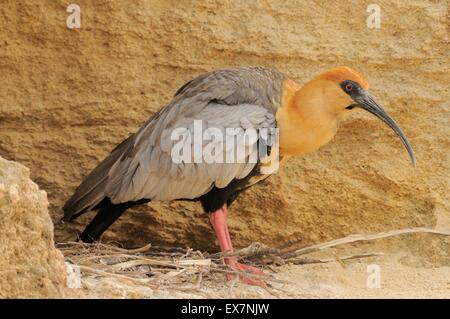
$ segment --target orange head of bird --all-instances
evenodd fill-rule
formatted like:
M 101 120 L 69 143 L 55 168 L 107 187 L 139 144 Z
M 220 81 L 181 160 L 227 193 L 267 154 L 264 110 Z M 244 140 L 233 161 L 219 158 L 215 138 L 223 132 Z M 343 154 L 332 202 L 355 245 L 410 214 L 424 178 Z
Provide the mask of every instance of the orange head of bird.
M 348 111 L 356 108 L 360 108 L 365 110 L 376 116 L 391 128 L 399 137 L 408 152 L 413 165 L 415 165 L 415 157 L 411 145 L 402 130 L 396 122 L 384 109 L 368 92 L 368 83 L 363 77 L 353 70 L 347 67 L 338 67 L 321 74 L 304 86 L 311 88 L 306 90 L 300 90 L 306 93 L 299 93 L 309 95 L 309 99 L 320 99 L 319 104 L 326 109 L 326 112 L 337 117 L 345 116 Z

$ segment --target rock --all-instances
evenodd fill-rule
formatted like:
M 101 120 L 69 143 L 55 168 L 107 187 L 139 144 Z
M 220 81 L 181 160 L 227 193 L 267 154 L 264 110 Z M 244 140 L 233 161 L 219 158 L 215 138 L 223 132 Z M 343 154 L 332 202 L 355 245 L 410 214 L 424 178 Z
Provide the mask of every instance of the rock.
M 62 254 L 54 247 L 53 236 L 53 225 L 47 209 L 48 202 L 45 191 L 39 190 L 38 186 L 29 179 L 29 170 L 23 165 L 0 158 L 0 298 L 59 298 L 65 296 L 66 276 L 66 266 Z
M 359 112 L 343 125 L 335 139 L 316 153 L 289 161 L 277 176 L 243 194 L 231 208 L 231 231 L 236 246 L 246 246 L 255 240 L 275 247 L 300 238 L 304 245 L 335 238 L 352 233 L 379 231 L 411 226 L 450 227 L 450 199 L 448 195 L 450 165 L 448 157 L 450 128 L 449 117 L 449 95 L 447 1 L 426 0 L 381 2 L 381 29 L 369 29 L 366 24 L 367 3 L 355 1 L 329 1 L 321 3 L 304 1 L 224 1 L 208 0 L 177 5 L 165 0 L 143 1 L 76 1 L 81 9 L 81 29 L 66 28 L 67 2 L 59 0 L 17 5 L 14 0 L 3 0 L 0 9 L 0 35 L 7 43 L 0 43 L 0 155 L 30 166 L 33 180 L 48 192 L 52 217 L 57 221 L 62 215 L 61 207 L 81 181 L 111 150 L 165 104 L 182 84 L 202 72 L 229 66 L 269 66 L 278 68 L 301 84 L 323 70 L 345 64 L 367 76 L 372 92 L 401 125 L 416 152 L 418 164 L 415 169 L 410 166 L 407 155 L 400 142 L 388 128 L 372 116 Z M 188 203 L 156 203 L 127 212 L 102 238 L 130 245 L 154 244 L 185 245 L 200 249 L 217 250 L 211 228 L 199 205 Z M 55 228 L 57 240 L 73 239 L 92 215 L 88 215 L 75 224 Z M 407 245 L 420 253 L 430 252 L 429 247 L 440 247 L 425 240 L 410 240 Z

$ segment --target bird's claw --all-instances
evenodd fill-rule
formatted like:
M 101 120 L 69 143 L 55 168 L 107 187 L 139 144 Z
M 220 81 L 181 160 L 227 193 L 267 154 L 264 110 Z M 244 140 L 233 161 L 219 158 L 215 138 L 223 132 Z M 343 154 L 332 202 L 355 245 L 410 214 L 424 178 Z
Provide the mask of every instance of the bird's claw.
M 255 279 L 254 277 L 246 275 L 245 273 L 249 273 L 251 275 L 264 276 L 268 275 L 260 269 L 256 267 L 247 265 L 240 263 L 234 258 L 226 258 L 225 263 L 232 269 L 238 272 L 243 273 L 238 275 L 239 277 L 239 281 L 245 284 L 263 287 L 267 287 L 266 283 L 261 280 Z M 233 280 L 236 278 L 237 274 L 227 274 L 227 280 Z

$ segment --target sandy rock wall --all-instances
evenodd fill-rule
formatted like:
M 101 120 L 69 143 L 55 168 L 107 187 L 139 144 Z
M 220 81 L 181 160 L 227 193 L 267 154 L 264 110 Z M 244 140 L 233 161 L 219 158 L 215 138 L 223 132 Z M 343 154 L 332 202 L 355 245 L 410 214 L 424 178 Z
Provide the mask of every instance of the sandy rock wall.
M 450 123 L 449 86 L 448 6 L 446 1 L 427 0 L 399 1 L 377 1 L 382 11 L 381 29 L 368 29 L 366 3 L 357 1 L 264 1 L 260 0 L 208 1 L 98 1 L 76 0 L 82 11 L 81 29 L 71 30 L 66 27 L 66 2 L 57 0 L 21 3 L 5 0 L 0 8 L 0 155 L 31 167 L 32 177 L 48 194 L 52 219 L 59 220 L 63 203 L 86 174 L 115 146 L 169 100 L 177 88 L 194 76 L 214 68 L 258 65 L 276 67 L 301 84 L 329 67 L 347 64 L 368 77 L 372 92 L 399 122 L 411 141 L 418 159 L 417 168 L 410 167 L 406 153 L 393 133 L 376 119 L 360 112 L 343 125 L 335 140 L 315 154 L 291 160 L 280 173 L 244 194 L 232 208 L 231 231 L 238 247 L 256 240 L 277 246 L 301 238 L 305 244 L 333 238 L 355 232 L 377 231 L 410 226 L 450 227 L 449 171 Z M 149 207 L 127 212 L 104 238 L 130 244 L 152 243 L 186 245 L 198 248 L 216 249 L 212 232 L 199 206 L 191 203 L 152 203 Z M 78 224 L 57 226 L 56 240 L 72 239 L 87 220 L 82 218 Z M 448 244 L 424 239 L 420 245 L 442 251 Z M 418 249 L 412 241 L 409 249 Z
M 38 186 L 29 179 L 29 170 L 20 164 L 0 158 L 0 298 L 33 298 L 37 297 L 58 298 L 65 296 L 66 278 L 66 268 L 63 256 L 54 246 L 53 237 L 53 225 L 47 209 L 48 203 L 46 193 L 38 188 Z

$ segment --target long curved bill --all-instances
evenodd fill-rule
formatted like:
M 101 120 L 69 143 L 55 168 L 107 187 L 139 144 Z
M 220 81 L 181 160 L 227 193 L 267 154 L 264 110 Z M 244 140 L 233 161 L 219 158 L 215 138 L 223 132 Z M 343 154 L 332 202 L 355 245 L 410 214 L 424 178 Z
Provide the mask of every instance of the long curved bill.
M 415 156 L 411 146 L 407 138 L 399 126 L 395 121 L 368 93 L 364 91 L 358 96 L 353 98 L 357 104 L 353 106 L 359 107 L 375 115 L 385 123 L 398 135 L 406 149 L 410 157 L 413 166 L 415 166 L 416 162 Z

